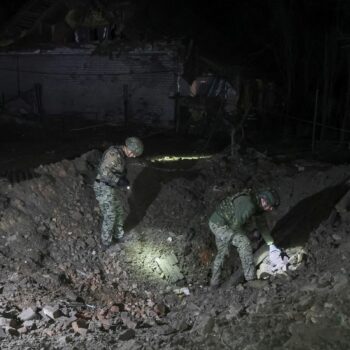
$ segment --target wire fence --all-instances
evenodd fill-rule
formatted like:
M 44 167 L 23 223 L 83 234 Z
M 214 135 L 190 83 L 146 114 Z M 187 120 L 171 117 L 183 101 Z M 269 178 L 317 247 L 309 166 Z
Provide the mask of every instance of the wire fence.
M 20 70 L 8 68 L 0 68 L 0 71 L 5 71 L 17 73 L 21 74 L 22 73 L 37 74 L 42 75 L 75 76 L 112 76 L 110 77 L 120 76 L 148 74 L 155 74 L 172 73 L 177 75 L 177 73 L 172 69 L 167 70 L 151 71 L 136 72 L 132 71 L 132 72 L 110 73 L 99 72 L 93 73 L 83 73 L 85 72 L 80 73 L 72 72 L 68 73 L 56 72 L 45 72 L 43 71 L 25 70 L 22 69 Z

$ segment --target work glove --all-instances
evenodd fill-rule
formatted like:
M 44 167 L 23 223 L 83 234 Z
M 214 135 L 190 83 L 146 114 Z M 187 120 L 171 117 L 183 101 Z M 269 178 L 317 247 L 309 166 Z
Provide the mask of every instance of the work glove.
M 123 176 L 119 178 L 117 185 L 122 188 L 129 189 L 130 189 L 130 183 L 128 179 L 124 176 Z
M 272 244 L 270 245 L 269 246 L 269 259 L 272 266 L 273 267 L 277 269 L 282 268 L 282 267 L 284 264 L 283 260 L 281 256 L 282 251 L 273 244 Z
M 124 228 L 120 226 L 119 228 L 118 226 L 116 233 L 116 237 L 117 241 L 120 241 L 124 236 Z

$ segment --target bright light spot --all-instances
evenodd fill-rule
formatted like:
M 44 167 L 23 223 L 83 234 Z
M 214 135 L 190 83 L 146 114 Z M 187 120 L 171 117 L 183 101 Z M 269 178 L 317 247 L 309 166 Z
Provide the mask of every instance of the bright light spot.
M 174 288 L 174 293 L 181 295 L 182 294 L 186 296 L 189 296 L 190 295 L 190 291 L 188 287 L 181 287 L 183 288 L 175 289 Z
M 146 229 L 144 232 L 144 236 L 148 238 L 147 240 L 141 240 L 133 242 L 127 247 L 127 255 L 131 258 L 133 267 L 138 276 L 143 279 L 152 280 L 157 283 L 159 282 L 172 284 L 179 280 L 183 279 L 183 276 L 180 270 L 176 256 L 172 246 L 168 244 L 169 240 L 165 239 L 162 243 L 152 241 L 151 237 L 156 232 L 148 233 Z M 171 239 L 171 236 L 166 237 Z
M 184 156 L 162 156 L 150 158 L 150 161 L 153 162 L 171 162 L 185 160 L 193 160 L 204 159 L 208 159 L 212 157 L 212 155 L 192 155 L 188 156 L 182 155 Z

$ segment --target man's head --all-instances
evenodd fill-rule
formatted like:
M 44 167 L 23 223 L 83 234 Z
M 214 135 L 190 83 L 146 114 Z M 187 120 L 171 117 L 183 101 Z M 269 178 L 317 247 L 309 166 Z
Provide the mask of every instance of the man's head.
M 270 189 L 266 189 L 258 191 L 257 194 L 258 203 L 262 210 L 266 211 L 270 211 L 279 206 L 280 202 L 280 198 L 276 190 L 269 188 Z
M 125 141 L 124 152 L 127 157 L 132 157 L 132 158 L 140 156 L 143 152 L 144 147 L 142 142 L 139 138 L 135 137 L 128 137 Z

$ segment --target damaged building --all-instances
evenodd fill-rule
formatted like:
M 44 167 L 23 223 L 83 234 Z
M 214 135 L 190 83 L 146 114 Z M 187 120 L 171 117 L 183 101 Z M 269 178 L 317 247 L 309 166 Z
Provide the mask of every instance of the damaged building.
M 16 42 L 26 40 L 30 42 L 17 49 L 5 49 L 1 52 L 0 67 L 2 74 L 1 84 L 2 100 L 5 108 L 14 113 L 35 113 L 45 117 L 68 115 L 91 119 L 97 121 L 108 121 L 120 124 L 141 122 L 145 124 L 156 124 L 171 128 L 174 121 L 174 108 L 169 98 L 176 93 L 176 81 L 180 63 L 176 45 L 163 43 L 121 48 L 106 44 L 104 48 L 108 53 L 102 54 L 97 51 L 102 47 L 96 43 L 107 42 L 111 37 L 111 31 L 116 24 L 104 18 L 101 12 L 91 10 L 84 18 L 79 21 L 78 10 L 68 11 L 62 18 L 62 9 L 58 7 L 56 2 L 47 2 L 35 1 L 27 8 L 22 9 L 4 31 L 9 32 L 27 23 L 27 27 L 19 34 Z M 40 4 L 42 13 L 35 19 L 29 20 Z M 45 39 L 44 43 L 35 44 L 35 35 Z M 2 45 L 6 48 L 14 39 L 2 40 Z
M 347 350 L 350 346 L 350 167 L 349 126 L 350 76 L 348 51 L 350 40 L 350 7 L 345 0 L 309 2 L 247 0 L 201 4 L 192 1 L 30 0 L 1 1 L 0 7 L 0 251 L 0 349 L 65 349 L 176 350 L 191 349 L 298 350 Z
M 176 52 L 171 49 L 145 49 L 139 48 L 123 53 L 112 53 L 109 57 L 92 54 L 93 49 L 57 49 L 51 50 L 38 50 L 41 52 L 7 52 L 2 54 L 0 59 L 2 72 L 1 89 L 5 107 L 15 113 L 38 113 L 47 117 L 61 115 L 70 115 L 100 121 L 108 121 L 120 124 L 141 122 L 145 124 L 155 124 L 167 127 L 172 127 L 174 120 L 174 107 L 168 97 L 174 94 L 178 61 Z M 34 101 L 28 101 L 28 91 L 36 91 L 30 95 Z

